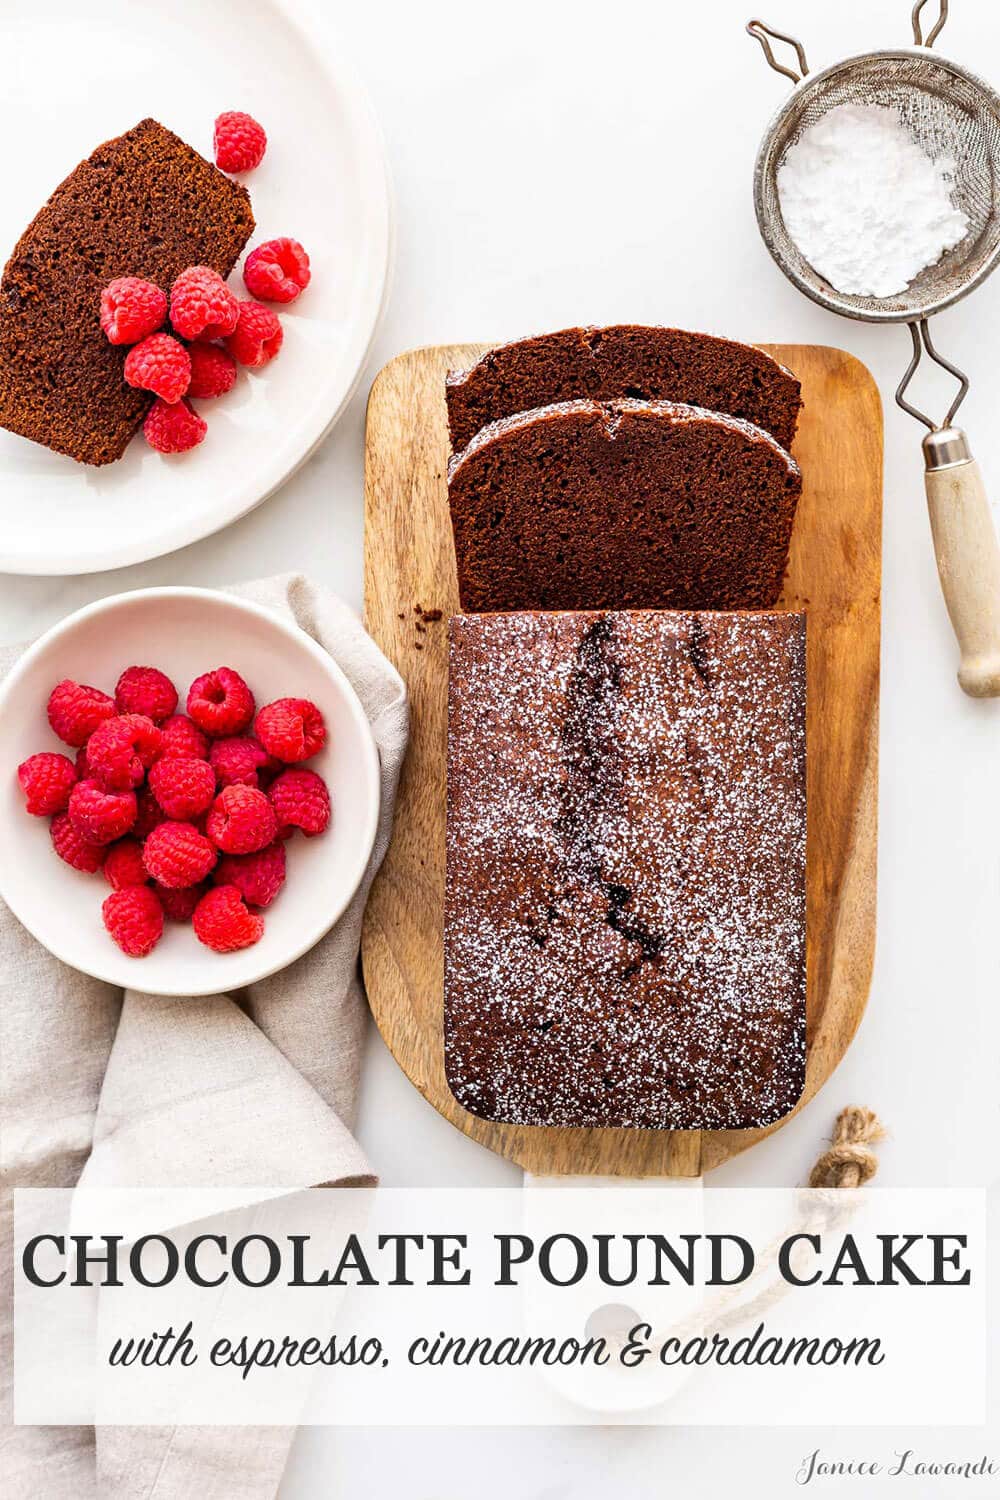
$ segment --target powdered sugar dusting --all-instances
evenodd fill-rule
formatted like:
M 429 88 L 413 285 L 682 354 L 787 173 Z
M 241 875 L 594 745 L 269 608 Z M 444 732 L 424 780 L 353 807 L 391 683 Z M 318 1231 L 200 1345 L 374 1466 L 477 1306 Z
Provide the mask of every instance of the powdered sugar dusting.
M 473 1112 L 511 1123 L 738 1129 L 767 1123 L 791 1109 L 802 1088 L 805 1038 L 805 618 L 793 614 L 605 613 L 468 616 L 452 620 L 446 950 L 446 1050 L 449 1081 L 459 1101 Z

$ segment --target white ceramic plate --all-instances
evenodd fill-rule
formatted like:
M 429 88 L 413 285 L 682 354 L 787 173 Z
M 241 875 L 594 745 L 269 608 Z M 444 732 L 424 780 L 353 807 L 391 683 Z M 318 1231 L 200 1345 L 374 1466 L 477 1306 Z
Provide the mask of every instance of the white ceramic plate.
M 99 979 L 163 995 L 208 994 L 240 988 L 286 966 L 310 948 L 342 914 L 364 875 L 375 837 L 380 797 L 378 756 L 367 718 L 352 688 L 331 657 L 306 634 L 269 611 L 222 593 L 190 588 L 160 588 L 113 596 L 75 613 L 40 639 L 21 659 L 0 688 L 0 895 L 25 927 L 59 959 Z M 189 684 L 200 673 L 225 664 L 242 673 L 255 693 L 258 706 L 281 696 L 309 697 L 322 709 L 328 728 L 328 744 L 309 764 L 325 778 L 331 793 L 334 815 L 327 833 L 309 840 L 296 833 L 287 844 L 287 882 L 265 915 L 265 934 L 255 946 L 230 955 L 215 954 L 198 942 L 190 926 L 167 922 L 162 940 L 148 957 L 137 959 L 124 956 L 103 928 L 101 906 L 110 889 L 103 876 L 78 873 L 58 858 L 51 846 L 49 819 L 27 815 L 15 768 L 29 755 L 45 748 L 75 754 L 56 739 L 47 723 L 46 702 L 53 685 L 67 676 L 112 692 L 122 670 L 132 663 L 158 665 L 174 680 L 183 706 Z
M 0 209 L 0 265 L 51 190 L 98 144 L 152 115 L 211 159 L 214 117 L 224 109 L 244 109 L 260 119 L 268 134 L 269 147 L 261 167 L 241 178 L 251 194 L 257 227 L 249 246 L 286 233 L 300 240 L 310 254 L 314 276 L 305 294 L 281 314 L 285 335 L 280 356 L 257 375 L 242 372 L 233 393 L 198 405 L 210 428 L 204 443 L 190 454 L 167 459 L 149 450 L 139 434 L 118 464 L 89 468 L 0 430 L 0 571 L 31 574 L 81 573 L 125 566 L 183 546 L 237 520 L 280 486 L 320 441 L 350 396 L 363 367 L 385 296 L 391 244 L 387 179 L 379 132 L 363 93 L 343 58 L 317 34 L 299 28 L 296 0 L 172 0 L 163 6 L 123 0 L 51 0 L 43 5 L 0 0 L 0 29 L 4 38 L 4 86 L 0 94 L 0 138 L 21 144 L 6 154 Z M 247 295 L 238 267 L 231 281 L 242 297 Z

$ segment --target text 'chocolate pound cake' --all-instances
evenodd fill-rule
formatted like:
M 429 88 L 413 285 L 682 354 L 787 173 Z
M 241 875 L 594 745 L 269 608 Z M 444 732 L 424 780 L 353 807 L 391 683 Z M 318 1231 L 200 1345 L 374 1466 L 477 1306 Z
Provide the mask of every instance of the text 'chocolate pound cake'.
M 445 977 L 446 1071 L 455 1098 L 483 1118 L 523 1125 L 733 1129 L 765 1126 L 787 1113 L 801 1096 L 805 1060 L 805 619 L 800 614 L 621 613 L 458 616 L 451 621 Z
M 111 346 L 100 327 L 100 293 L 110 280 L 125 275 L 151 280 L 167 291 L 178 273 L 192 264 L 205 264 L 227 276 L 255 227 L 248 193 L 156 121 L 147 118 L 125 134 L 102 145 L 58 187 L 18 241 L 0 281 L 0 426 L 80 461 L 100 466 L 118 459 L 145 416 L 153 397 L 126 384 L 122 373 L 127 347 Z
M 573 328 L 504 345 L 489 352 L 469 371 L 449 373 L 446 389 L 450 431 L 454 451 L 459 452 L 481 427 L 522 411 L 576 399 L 611 400 L 624 397 L 685 403 L 742 417 L 769 432 L 785 449 L 791 446 L 801 405 L 800 384 L 793 375 L 760 349 L 713 336 L 668 328 L 619 325 L 602 328 Z
M 481 430 L 450 464 L 449 497 L 462 608 L 468 612 L 528 609 L 658 608 L 739 609 L 771 608 L 780 596 L 802 476 L 793 459 L 764 431 L 738 419 L 684 405 L 625 400 L 605 404 L 589 401 L 569 402 L 510 417 Z

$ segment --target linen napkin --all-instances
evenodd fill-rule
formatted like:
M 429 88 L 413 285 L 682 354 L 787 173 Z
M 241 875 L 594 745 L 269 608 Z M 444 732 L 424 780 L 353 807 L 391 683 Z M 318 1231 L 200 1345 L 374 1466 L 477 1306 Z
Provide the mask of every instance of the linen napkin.
M 347 911 L 325 938 L 292 966 L 241 993 L 190 1000 L 160 998 L 92 980 L 49 956 L 0 902 L 0 1109 L 5 1266 L 11 1265 L 11 1190 L 20 1186 L 297 1188 L 371 1179 L 369 1165 L 352 1135 L 366 1011 L 357 965 L 361 925 L 369 888 L 389 843 L 394 798 L 408 733 L 405 685 L 346 605 L 298 574 L 238 586 L 231 591 L 293 620 L 332 655 L 354 687 L 371 724 L 381 763 L 382 806 L 374 850 L 363 882 Z M 10 1500 L 44 1495 L 47 1500 L 222 1500 L 238 1493 L 245 1500 L 270 1500 L 278 1488 L 293 1428 L 178 1427 L 12 1428 L 10 1308 L 5 1297 L 2 1378 L 6 1423 L 0 1467 Z M 16 647 L 0 653 L 0 675 L 9 671 L 20 652 Z

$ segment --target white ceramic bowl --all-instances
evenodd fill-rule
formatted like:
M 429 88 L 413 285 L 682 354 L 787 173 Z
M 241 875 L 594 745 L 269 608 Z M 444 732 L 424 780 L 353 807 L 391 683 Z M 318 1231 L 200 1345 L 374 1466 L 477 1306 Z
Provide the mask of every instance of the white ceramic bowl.
M 180 996 L 210 994 L 243 987 L 290 964 L 319 940 L 344 911 L 364 875 L 375 836 L 381 794 L 378 756 L 367 718 L 351 686 L 331 657 L 302 631 L 267 610 L 220 592 L 191 588 L 155 588 L 114 596 L 82 609 L 52 629 L 24 654 L 0 690 L 0 894 L 21 923 L 59 959 L 96 978 L 156 994 Z M 50 842 L 49 819 L 27 815 L 15 769 L 28 755 L 45 749 L 75 754 L 56 739 L 47 722 L 46 703 L 53 685 L 67 677 L 113 692 L 120 672 L 130 664 L 153 664 L 167 672 L 180 693 L 180 712 L 190 683 L 198 674 L 226 664 L 243 674 L 261 705 L 284 695 L 313 699 L 325 716 L 329 736 L 323 751 L 309 763 L 330 787 L 334 815 L 326 834 L 308 840 L 296 833 L 288 843 L 287 883 L 265 915 L 265 934 L 255 946 L 230 955 L 217 955 L 198 942 L 190 925 L 167 922 L 163 937 L 151 954 L 141 959 L 124 956 L 102 925 L 101 905 L 110 890 L 103 876 L 78 873 L 57 857 Z

